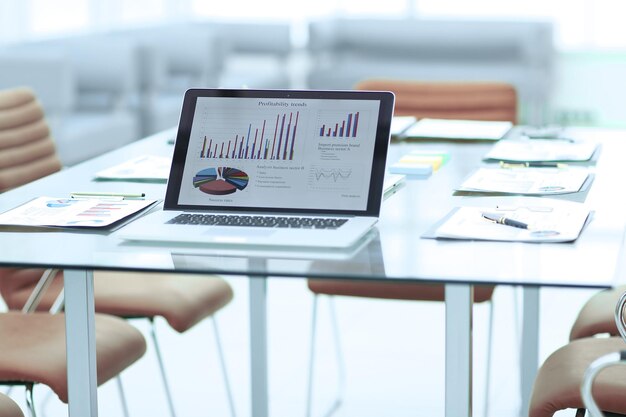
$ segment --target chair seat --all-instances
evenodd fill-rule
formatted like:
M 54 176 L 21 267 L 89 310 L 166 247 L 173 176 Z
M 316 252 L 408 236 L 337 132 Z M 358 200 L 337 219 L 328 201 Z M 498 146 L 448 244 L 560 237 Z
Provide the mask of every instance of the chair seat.
M 12 400 L 8 397 L 0 393 L 0 417 L 25 417 L 18 405 Z
M 570 335 L 570 340 L 573 340 L 585 337 L 590 337 L 597 334 L 608 333 L 612 335 L 619 335 L 615 322 L 614 313 L 615 307 L 620 297 L 626 290 L 626 286 L 621 286 L 610 290 L 606 290 L 598 292 L 588 300 L 579 313 L 571 330 Z
M 164 317 L 172 328 L 182 333 L 228 304 L 233 296 L 232 288 L 222 279 L 215 276 L 180 274 L 96 271 L 94 277 L 95 308 L 97 312 L 123 317 Z M 34 284 L 41 275 L 42 270 L 30 270 L 14 270 L 11 279 L 3 285 L 13 285 L 13 289 L 2 291 L 6 302 L 10 309 L 21 309 L 33 289 Z M 39 309 L 46 310 L 51 306 L 63 287 L 62 271 L 57 276 L 39 304 Z
M 445 290 L 444 285 L 438 284 L 405 283 L 399 282 L 388 283 L 380 282 L 370 282 L 350 280 L 316 279 L 308 279 L 308 288 L 315 294 L 336 295 L 390 299 L 422 301 L 443 301 L 445 298 Z M 483 302 L 491 299 L 494 290 L 494 286 L 474 286 L 474 302 Z
M 550 417 L 557 411 L 570 408 L 584 408 L 580 390 L 581 385 L 585 371 L 593 361 L 603 355 L 613 352 L 617 352 L 626 348 L 626 344 L 618 337 L 610 338 L 586 338 L 573 341 L 554 352 L 544 363 L 538 373 L 534 384 L 529 411 L 529 417 Z M 593 391 L 593 396 L 601 409 L 613 413 L 626 414 L 626 367 L 615 366 L 601 372 L 595 381 Z
M 67 371 L 65 333 L 65 316 L 61 314 L 37 313 L 25 314 L 14 311 L 0 314 L 0 372 L 0 377 L 5 381 L 19 381 L 43 383 L 49 386 L 63 402 L 68 402 L 67 383 Z M 96 313 L 95 317 L 97 364 L 97 381 L 99 385 L 114 377 L 141 357 L 146 352 L 146 342 L 139 331 L 121 319 Z

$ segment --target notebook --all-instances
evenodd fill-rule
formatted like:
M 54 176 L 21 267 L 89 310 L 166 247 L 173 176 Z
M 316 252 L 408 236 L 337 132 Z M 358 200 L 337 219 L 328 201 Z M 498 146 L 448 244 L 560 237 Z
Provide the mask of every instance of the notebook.
M 376 223 L 380 210 L 394 99 L 391 92 L 353 91 L 194 89 L 185 94 L 163 209 L 148 214 L 120 230 L 117 235 L 125 240 L 274 246 L 347 247 L 356 243 Z

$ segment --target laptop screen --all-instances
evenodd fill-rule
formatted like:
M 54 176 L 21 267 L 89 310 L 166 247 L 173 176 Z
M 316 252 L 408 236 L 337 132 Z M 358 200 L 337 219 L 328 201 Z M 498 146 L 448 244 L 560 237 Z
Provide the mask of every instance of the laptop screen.
M 393 104 L 393 94 L 385 92 L 340 91 L 247 90 L 196 89 L 188 91 L 185 95 L 164 209 L 256 211 L 261 212 L 295 212 L 378 215 L 380 205 Z

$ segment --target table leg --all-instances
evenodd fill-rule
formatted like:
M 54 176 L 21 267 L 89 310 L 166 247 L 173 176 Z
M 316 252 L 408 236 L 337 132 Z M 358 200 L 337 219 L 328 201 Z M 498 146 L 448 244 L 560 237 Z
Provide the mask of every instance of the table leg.
M 97 401 L 97 380 L 95 332 L 93 271 L 81 270 L 64 270 L 64 277 L 67 370 L 69 403 L 69 417 L 97 417 L 98 412 Z
M 267 348 L 268 344 L 267 339 L 267 308 L 266 304 L 267 290 L 267 277 L 249 277 L 249 284 L 250 310 L 250 337 L 251 359 L 251 415 L 254 417 L 268 417 L 269 413 L 268 394 L 268 355 Z
M 533 384 L 538 370 L 539 358 L 539 287 L 533 287 L 525 286 L 523 289 L 523 315 L 522 338 L 521 354 L 520 373 L 521 402 L 520 416 L 527 416 Z
M 451 417 L 472 416 L 472 320 L 473 288 L 470 284 L 445 284 L 446 317 L 446 338 L 445 342 L 446 358 L 445 389 L 445 417 Z

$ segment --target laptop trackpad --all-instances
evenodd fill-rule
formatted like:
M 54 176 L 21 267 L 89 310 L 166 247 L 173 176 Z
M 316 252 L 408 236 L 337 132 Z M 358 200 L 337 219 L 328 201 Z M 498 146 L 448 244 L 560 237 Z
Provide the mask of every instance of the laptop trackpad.
M 251 239 L 256 240 L 260 238 L 268 237 L 274 234 L 276 230 L 270 229 L 265 229 L 242 227 L 221 227 L 217 226 L 208 228 L 208 230 L 202 234 L 211 238 L 211 240 L 218 242 L 245 242 Z

